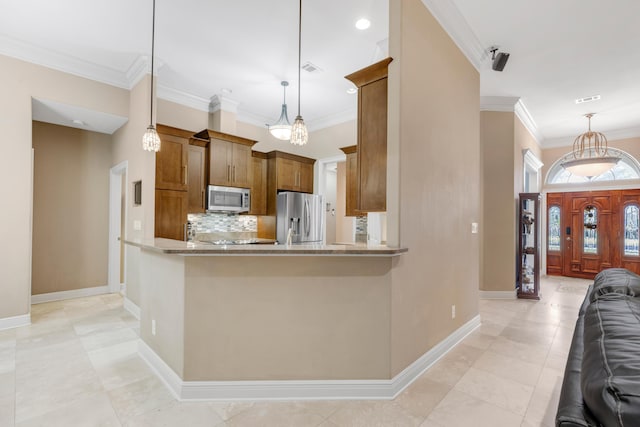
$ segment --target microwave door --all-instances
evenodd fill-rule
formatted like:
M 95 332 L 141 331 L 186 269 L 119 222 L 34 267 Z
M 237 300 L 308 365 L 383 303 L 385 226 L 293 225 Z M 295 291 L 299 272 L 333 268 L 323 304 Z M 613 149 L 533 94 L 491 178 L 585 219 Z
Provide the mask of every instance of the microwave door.
M 241 192 L 234 192 L 228 191 L 226 192 L 225 193 L 225 206 L 226 206 L 238 209 L 238 210 L 242 208 L 243 204 L 243 197 Z

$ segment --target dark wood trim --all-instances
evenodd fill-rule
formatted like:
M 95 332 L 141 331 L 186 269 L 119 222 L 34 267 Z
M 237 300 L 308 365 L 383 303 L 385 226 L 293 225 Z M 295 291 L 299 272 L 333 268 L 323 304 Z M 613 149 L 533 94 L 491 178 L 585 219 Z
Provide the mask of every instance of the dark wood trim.
M 266 159 L 268 158 L 267 153 L 255 151 L 252 151 L 252 157 L 264 159 Z
M 209 144 L 210 141 L 208 139 L 204 139 L 192 137 L 190 138 L 189 139 L 189 145 L 192 145 L 206 148 Z
M 388 66 L 390 62 L 392 62 L 393 58 L 389 57 L 385 59 L 348 75 L 344 77 L 351 81 L 359 88 L 365 85 L 387 77 L 388 75 Z
M 185 138 L 189 138 L 193 137 L 194 132 L 192 131 L 177 128 L 161 124 L 157 124 L 156 127 L 158 133 L 163 134 L 171 135 Z
M 214 138 L 220 140 L 251 146 L 258 142 L 258 141 L 245 138 L 220 132 L 208 129 L 206 129 L 199 132 L 192 136 L 196 138 L 207 140 Z
M 352 145 L 354 146 L 343 147 L 339 148 L 346 154 L 352 154 L 357 152 L 357 145 Z
M 279 151 L 272 151 L 267 153 L 267 159 L 278 158 L 282 158 L 300 162 L 305 163 L 313 164 L 317 161 L 314 159 Z

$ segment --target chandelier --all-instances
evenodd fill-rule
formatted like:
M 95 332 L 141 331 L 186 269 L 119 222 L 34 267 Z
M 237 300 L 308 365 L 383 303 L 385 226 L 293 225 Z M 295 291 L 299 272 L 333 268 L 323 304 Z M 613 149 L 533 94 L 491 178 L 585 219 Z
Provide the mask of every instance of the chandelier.
M 152 25 L 152 38 L 151 61 L 151 76 L 150 99 L 150 123 L 142 139 L 144 150 L 149 151 L 156 152 L 160 150 L 161 141 L 154 125 L 153 124 L 154 80 L 154 58 L 155 36 L 155 0 L 153 0 Z
M 283 87 L 283 102 L 282 107 L 281 114 L 277 122 L 272 125 L 268 125 L 268 129 L 271 134 L 276 138 L 283 140 L 289 140 L 291 137 L 291 125 L 288 118 L 286 100 L 286 87 L 290 84 L 286 81 L 282 81 L 281 84 Z
M 601 175 L 614 167 L 620 160 L 621 158 L 608 154 L 608 141 L 603 133 L 591 131 L 590 122 L 595 113 L 589 113 L 584 116 L 588 118 L 589 126 L 588 131 L 580 135 L 574 140 L 572 154 L 568 159 L 562 163 L 562 167 L 574 175 L 583 176 L 590 178 Z

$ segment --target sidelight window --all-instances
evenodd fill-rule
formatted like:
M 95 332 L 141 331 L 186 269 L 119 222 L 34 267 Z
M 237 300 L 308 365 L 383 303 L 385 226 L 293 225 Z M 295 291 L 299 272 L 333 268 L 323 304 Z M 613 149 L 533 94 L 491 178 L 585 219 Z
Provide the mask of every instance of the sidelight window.
M 550 206 L 548 214 L 548 251 L 560 251 L 560 210 L 559 206 Z
M 639 216 L 640 210 L 637 205 L 627 205 L 624 210 L 624 256 L 636 256 L 640 255 Z
M 597 208 L 593 206 L 587 206 L 584 210 L 584 219 L 583 252 L 586 254 L 597 254 L 598 243 L 597 226 L 598 215 Z

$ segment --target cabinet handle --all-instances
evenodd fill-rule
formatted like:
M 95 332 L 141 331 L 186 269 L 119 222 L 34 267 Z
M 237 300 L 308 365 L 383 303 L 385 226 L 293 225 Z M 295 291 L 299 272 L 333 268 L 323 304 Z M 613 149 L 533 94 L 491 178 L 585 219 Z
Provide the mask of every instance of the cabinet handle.
M 184 167 L 184 181 L 185 185 L 188 185 L 188 167 L 186 164 Z
M 229 165 L 227 165 L 227 181 L 231 181 L 231 166 Z
M 234 164 L 233 169 L 233 177 L 232 182 L 235 182 L 236 180 L 236 168 Z
M 201 190 L 202 204 L 202 209 L 205 209 L 205 191 L 203 190 Z

